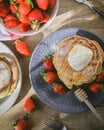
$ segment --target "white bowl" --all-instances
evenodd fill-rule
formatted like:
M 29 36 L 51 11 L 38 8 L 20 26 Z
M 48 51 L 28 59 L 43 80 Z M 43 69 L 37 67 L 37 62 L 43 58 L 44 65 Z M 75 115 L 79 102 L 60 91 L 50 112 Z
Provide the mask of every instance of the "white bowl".
M 21 32 L 18 27 L 10 29 L 6 28 L 8 31 L 14 34 L 24 36 L 28 36 L 36 34 L 43 31 L 45 29 L 51 24 L 55 17 L 58 11 L 59 5 L 59 0 L 56 0 L 56 4 L 53 10 L 49 21 L 44 24 L 44 25 L 40 27 L 40 29 L 36 31 L 34 30 L 30 30 L 26 32 Z M 4 22 L 3 24 L 3 20 L 4 19 L 0 18 L 0 22 L 5 28 Z

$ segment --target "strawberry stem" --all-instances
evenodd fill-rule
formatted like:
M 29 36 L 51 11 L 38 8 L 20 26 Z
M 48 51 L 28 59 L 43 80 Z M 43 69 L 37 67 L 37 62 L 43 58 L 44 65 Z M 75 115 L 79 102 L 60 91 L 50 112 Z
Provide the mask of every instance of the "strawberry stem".
M 37 31 L 40 27 L 41 23 L 42 22 L 36 21 L 32 21 L 30 24 L 32 29 Z

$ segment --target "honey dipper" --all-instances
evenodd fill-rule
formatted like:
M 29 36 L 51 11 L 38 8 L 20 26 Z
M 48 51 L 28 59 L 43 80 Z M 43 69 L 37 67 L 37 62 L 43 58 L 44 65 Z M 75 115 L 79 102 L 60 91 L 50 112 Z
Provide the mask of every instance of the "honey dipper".
M 94 114 L 99 120 L 103 126 L 104 124 L 104 120 L 96 110 L 93 105 L 92 105 L 88 99 L 88 95 L 87 94 L 82 88 L 79 88 L 75 90 L 74 93 L 77 98 L 80 102 L 83 102 L 84 101 Z

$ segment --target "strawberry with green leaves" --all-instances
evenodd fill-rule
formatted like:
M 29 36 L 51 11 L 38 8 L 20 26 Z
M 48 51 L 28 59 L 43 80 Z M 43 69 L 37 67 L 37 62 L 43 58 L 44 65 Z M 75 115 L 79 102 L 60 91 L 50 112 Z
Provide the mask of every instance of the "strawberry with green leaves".
M 31 23 L 29 24 L 31 24 L 31 28 L 34 30 L 38 30 L 40 27 L 42 22 L 41 22 L 43 18 L 43 14 L 41 10 L 37 8 L 34 9 L 29 13 L 28 18 L 29 19 Z
M 52 58 L 49 54 L 48 56 L 45 56 L 43 61 L 43 65 L 46 69 L 51 70 L 53 70 L 54 67 L 53 66 Z
M 30 12 L 28 16 L 28 19 L 31 21 L 42 21 L 43 17 L 43 14 L 41 10 L 37 8 L 36 8 Z
M 32 130 L 32 124 L 27 120 L 23 118 L 19 119 L 18 119 L 14 125 L 15 130 Z
M 46 83 L 50 84 L 57 81 L 58 79 L 58 77 L 56 73 L 54 72 L 49 71 L 47 72 L 41 72 L 41 75 L 45 82 L 48 82 Z
M 29 114 L 33 113 L 36 109 L 36 106 L 32 99 L 30 98 L 31 97 L 27 98 L 25 102 L 23 107 L 25 112 Z
M 27 43 L 21 40 L 18 39 L 14 42 L 16 50 L 21 54 L 25 56 L 30 56 L 30 51 L 29 47 Z
M 67 92 L 64 85 L 61 83 L 54 83 L 53 85 L 53 89 L 55 93 L 64 94 L 68 93 Z

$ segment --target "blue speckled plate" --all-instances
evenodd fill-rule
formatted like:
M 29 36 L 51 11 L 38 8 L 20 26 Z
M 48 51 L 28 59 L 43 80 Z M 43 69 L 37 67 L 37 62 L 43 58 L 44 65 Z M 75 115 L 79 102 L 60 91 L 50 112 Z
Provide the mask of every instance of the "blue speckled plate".
M 93 34 L 85 30 L 77 28 L 68 28 L 70 29 L 65 29 L 57 31 L 49 35 L 39 43 L 39 44 L 35 49 L 32 55 L 30 62 L 29 69 L 29 73 L 31 84 L 41 101 L 51 108 L 57 111 L 71 114 L 72 113 L 78 113 L 83 112 L 87 110 L 88 110 L 88 108 L 84 102 L 82 103 L 77 100 L 73 94 L 69 92 L 66 94 L 58 94 L 53 91 L 52 86 L 47 84 L 42 78 L 40 74 L 41 71 L 45 71 L 44 67 L 43 66 L 43 60 L 44 56 L 48 55 L 52 55 L 55 50 L 56 47 L 59 42 L 65 38 L 66 38 L 73 35 L 78 35 L 86 37 L 92 40 L 95 40 L 99 42 L 103 49 L 104 49 L 104 43 L 100 38 Z M 89 95 L 89 99 L 94 106 L 99 104 L 100 102 L 104 100 L 104 93 L 98 93 L 100 94 L 93 95 Z

